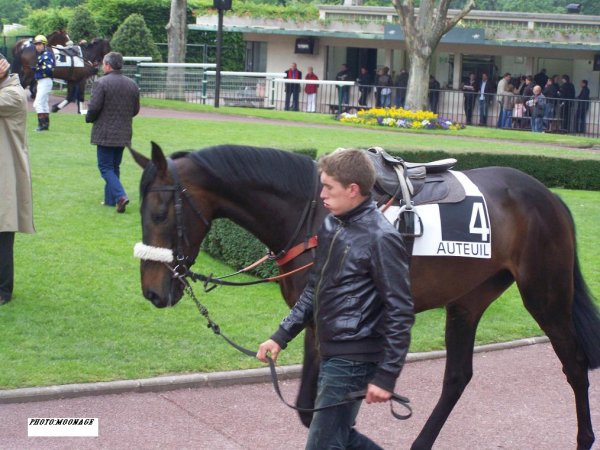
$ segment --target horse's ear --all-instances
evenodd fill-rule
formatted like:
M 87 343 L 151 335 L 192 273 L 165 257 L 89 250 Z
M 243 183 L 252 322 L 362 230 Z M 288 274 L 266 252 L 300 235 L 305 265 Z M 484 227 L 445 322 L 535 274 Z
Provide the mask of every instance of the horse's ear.
M 157 169 L 158 175 L 166 175 L 167 171 L 167 167 L 168 167 L 166 159 L 162 150 L 160 146 L 153 141 L 151 141 L 152 147 L 152 161 Z
M 144 169 L 148 164 L 150 162 L 149 158 L 146 157 L 129 146 L 127 146 L 133 158 L 138 165 Z

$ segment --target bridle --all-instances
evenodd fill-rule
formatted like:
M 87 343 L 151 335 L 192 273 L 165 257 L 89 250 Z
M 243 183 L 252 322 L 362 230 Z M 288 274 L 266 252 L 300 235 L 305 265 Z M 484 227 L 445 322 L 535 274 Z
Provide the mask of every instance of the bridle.
M 147 192 L 172 192 L 174 203 L 177 239 L 175 251 L 147 246 L 140 243 L 134 247 L 134 255 L 141 258 L 163 262 L 172 273 L 173 278 L 179 280 L 183 285 L 184 290 L 193 300 L 199 312 L 207 321 L 207 325 L 216 335 L 220 336 L 229 344 L 237 350 L 250 357 L 255 358 L 257 353 L 239 345 L 222 333 L 219 325 L 211 319 L 208 309 L 198 300 L 188 280 L 197 281 L 204 281 L 204 288 L 207 293 L 218 285 L 227 285 L 240 286 L 272 281 L 294 274 L 311 266 L 312 262 L 299 268 L 275 277 L 246 282 L 229 282 L 222 279 L 243 272 L 246 268 L 233 274 L 215 278 L 192 272 L 189 268 L 195 261 L 185 256 L 183 247 L 186 240 L 183 205 L 184 199 L 196 216 L 208 227 L 210 222 L 197 206 L 188 191 L 182 184 L 174 163 L 171 158 L 167 158 L 167 168 L 173 179 L 173 184 L 149 188 Z M 311 227 L 314 217 L 317 202 L 316 198 L 319 184 L 315 164 L 314 177 L 314 191 L 311 199 L 307 202 L 295 231 L 285 247 L 277 253 L 270 252 L 269 258 L 277 260 L 280 266 L 285 265 L 298 255 L 317 246 L 316 240 L 311 235 Z M 267 355 L 274 390 L 282 402 L 287 406 L 299 412 L 312 413 L 348 404 L 365 398 L 366 391 L 350 392 L 343 401 L 317 408 L 302 408 L 289 403 L 284 399 L 280 388 L 275 364 L 272 358 Z M 412 410 L 406 397 L 393 393 L 391 398 L 390 407 L 391 413 L 396 419 L 405 420 L 412 416 Z M 308 230 L 303 243 L 293 246 L 306 222 Z M 403 415 L 397 413 L 392 406 L 394 402 L 403 406 L 408 412 Z M 250 266 L 255 267 L 263 258 Z M 151 253 L 144 256 L 145 251 Z M 214 284 L 209 288 L 208 283 Z
M 282 249 L 276 252 L 268 251 L 266 255 L 248 266 L 233 273 L 217 277 L 194 272 L 190 268 L 196 260 L 184 254 L 184 245 L 187 241 L 184 217 L 184 200 L 199 220 L 208 228 L 209 222 L 188 191 L 182 184 L 174 162 L 171 158 L 167 158 L 167 168 L 173 180 L 173 184 L 150 187 L 146 192 L 172 192 L 175 212 L 176 240 L 175 248 L 172 250 L 146 246 L 145 244 L 137 243 L 134 252 L 135 256 L 145 259 L 163 262 L 176 279 L 188 278 L 195 282 L 200 280 L 204 285 L 204 290 L 208 292 L 219 285 L 236 286 L 244 286 L 280 280 L 307 269 L 313 265 L 312 261 L 302 266 L 279 275 L 261 279 L 243 282 L 226 281 L 225 279 L 248 271 L 268 260 L 273 260 L 281 267 L 285 265 L 308 250 L 314 249 L 317 245 L 317 240 L 313 232 L 313 224 L 317 204 L 318 182 L 316 164 L 314 169 L 313 194 L 306 203 L 300 218 L 290 239 Z M 302 229 L 306 225 L 307 231 L 304 239 L 299 243 L 294 245 L 300 237 Z M 162 252 L 163 257 L 155 258 L 147 255 L 153 252 Z M 170 250 L 172 254 L 171 262 L 167 255 Z

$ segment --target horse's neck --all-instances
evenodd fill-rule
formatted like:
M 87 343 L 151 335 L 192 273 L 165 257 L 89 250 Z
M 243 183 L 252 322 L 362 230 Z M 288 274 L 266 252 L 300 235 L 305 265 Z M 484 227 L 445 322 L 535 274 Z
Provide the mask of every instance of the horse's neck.
M 282 250 L 294 236 L 294 232 L 298 232 L 297 239 L 303 239 L 307 232 L 314 233 L 315 214 L 311 215 L 311 223 L 308 223 L 305 212 L 309 200 L 291 200 L 288 195 L 274 191 L 270 193 L 257 192 L 256 186 L 224 186 L 220 189 L 213 190 L 221 198 L 217 201 L 218 205 L 214 212 L 216 218 L 228 218 L 251 233 L 271 250 L 276 252 Z

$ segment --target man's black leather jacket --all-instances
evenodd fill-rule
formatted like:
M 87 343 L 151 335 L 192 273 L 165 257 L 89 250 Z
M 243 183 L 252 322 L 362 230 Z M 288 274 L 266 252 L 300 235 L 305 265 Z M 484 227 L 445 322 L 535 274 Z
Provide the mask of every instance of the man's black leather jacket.
M 414 321 L 414 312 L 409 283 L 408 258 L 402 237 L 377 209 L 370 198 L 349 212 L 341 216 L 328 215 L 318 234 L 318 248 L 314 266 L 308 283 L 298 301 L 272 338 L 283 348 L 313 319 L 321 358 L 338 356 L 353 360 L 380 362 L 372 383 L 388 391 L 392 392 L 405 360 L 410 341 L 410 330 Z

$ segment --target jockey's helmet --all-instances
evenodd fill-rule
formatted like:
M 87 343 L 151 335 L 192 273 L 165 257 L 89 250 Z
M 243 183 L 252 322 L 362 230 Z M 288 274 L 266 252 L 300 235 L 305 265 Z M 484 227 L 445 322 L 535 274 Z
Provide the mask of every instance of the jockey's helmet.
M 40 34 L 35 37 L 33 43 L 35 44 L 40 43 L 44 43 L 42 44 L 47 45 L 47 38 L 43 35 Z

